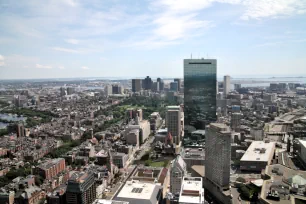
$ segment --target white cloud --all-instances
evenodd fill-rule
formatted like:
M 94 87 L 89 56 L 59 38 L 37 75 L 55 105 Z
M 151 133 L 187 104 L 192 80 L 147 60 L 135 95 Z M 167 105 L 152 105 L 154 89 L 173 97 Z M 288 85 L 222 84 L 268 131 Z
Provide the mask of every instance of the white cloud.
M 36 68 L 43 69 L 52 69 L 52 66 L 48 65 L 46 65 L 36 64 Z
M 285 17 L 289 16 L 302 14 L 306 13 L 306 1 L 304 0 L 244 0 L 241 4 L 246 6 L 246 10 L 242 16 L 241 17 L 242 20 L 259 19 L 270 17 L 271 18 L 276 18 Z
M 67 39 L 65 40 L 67 43 L 74 44 L 78 44 L 79 42 L 79 40 L 75 39 Z
M 81 68 L 85 70 L 86 70 L 90 69 L 86 66 L 82 66 Z
M 66 52 L 71 53 L 79 53 L 79 51 L 74 49 L 65 48 L 59 47 L 54 47 L 51 49 L 58 51 Z
M 0 67 L 5 65 L 4 60 L 5 60 L 4 56 L 0 55 Z
M 65 67 L 64 66 L 60 66 L 57 68 L 61 69 L 65 69 Z

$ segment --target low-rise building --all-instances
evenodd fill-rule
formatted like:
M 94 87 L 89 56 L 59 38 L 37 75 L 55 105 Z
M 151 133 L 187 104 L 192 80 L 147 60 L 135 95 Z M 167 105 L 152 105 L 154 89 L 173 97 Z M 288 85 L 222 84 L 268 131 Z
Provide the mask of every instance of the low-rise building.
M 179 204 L 203 204 L 205 203 L 204 194 L 203 182 L 201 177 L 184 177 L 182 183 L 179 200 Z
M 275 142 L 263 141 L 253 141 L 243 156 L 240 160 L 240 169 L 242 170 L 251 171 L 255 171 L 259 172 L 266 168 L 267 165 L 270 165 L 274 156 L 275 150 Z
M 162 187 L 160 184 L 156 183 L 149 183 L 137 181 L 127 181 L 126 183 L 119 192 L 115 195 L 114 200 L 119 201 L 125 201 L 130 203 L 128 204 L 156 204 L 161 202 L 162 198 Z

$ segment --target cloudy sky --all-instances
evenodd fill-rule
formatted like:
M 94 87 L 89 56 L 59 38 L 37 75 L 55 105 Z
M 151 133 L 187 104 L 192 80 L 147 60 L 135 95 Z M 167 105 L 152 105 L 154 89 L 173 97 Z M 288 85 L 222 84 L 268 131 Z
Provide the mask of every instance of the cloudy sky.
M 19 0 L 0 0 L 0 79 L 31 78 L 101 77 L 140 77 L 148 75 L 155 77 L 183 77 L 183 59 L 192 57 L 216 58 L 218 62 L 218 76 L 229 74 L 233 76 L 246 75 L 306 75 L 306 0 L 120 0 Z

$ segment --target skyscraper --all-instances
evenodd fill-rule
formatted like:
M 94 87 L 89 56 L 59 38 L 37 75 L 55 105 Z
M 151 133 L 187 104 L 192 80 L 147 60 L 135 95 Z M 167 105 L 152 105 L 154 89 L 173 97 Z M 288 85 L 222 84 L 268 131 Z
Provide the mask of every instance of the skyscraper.
M 229 127 L 224 124 L 220 123 L 212 123 L 206 127 L 206 147 L 205 152 L 206 160 L 206 164 L 209 168 L 205 168 L 205 175 L 207 179 L 220 189 L 224 190 L 229 188 L 230 176 L 230 170 L 231 148 L 231 133 Z
M 226 75 L 225 77 L 224 75 L 224 88 L 223 89 L 224 95 L 226 98 L 227 95 L 230 91 L 230 76 Z
M 142 80 L 140 79 L 132 79 L 132 92 L 140 92 L 140 91 L 142 87 Z
M 177 82 L 178 86 L 178 91 L 182 90 L 181 89 L 181 79 L 177 78 L 176 79 L 175 77 L 174 82 Z
M 94 174 L 93 173 L 77 172 L 70 177 L 70 178 L 68 182 L 66 193 L 66 203 L 69 204 L 74 204 L 78 203 L 83 204 L 91 204 L 96 198 L 96 190 Z
M 179 91 L 178 82 L 171 82 L 170 85 L 170 91 L 178 92 Z
M 216 83 L 217 59 L 205 59 L 185 59 L 184 62 L 184 117 L 185 128 L 184 145 L 192 142 L 190 138 L 191 132 L 197 129 L 205 129 L 205 126 L 212 122 L 215 122 L 217 118 L 216 115 Z
M 148 76 L 143 80 L 143 84 L 142 87 L 146 90 L 151 90 L 153 82 L 151 78 Z
M 164 83 L 162 79 L 161 78 L 157 78 L 157 82 L 159 82 L 159 87 L 160 91 L 163 91 L 164 89 Z
M 178 145 L 180 143 L 181 137 L 181 115 L 180 106 L 168 106 L 167 109 L 166 118 L 166 122 L 168 130 L 168 134 L 170 133 L 173 138 L 173 142 Z

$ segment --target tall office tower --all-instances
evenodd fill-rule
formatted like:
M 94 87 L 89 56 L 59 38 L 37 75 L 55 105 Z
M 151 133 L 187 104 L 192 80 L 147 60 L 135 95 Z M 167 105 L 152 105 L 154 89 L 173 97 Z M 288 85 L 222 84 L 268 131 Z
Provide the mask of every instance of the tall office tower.
M 142 87 L 142 80 L 140 79 L 132 79 L 132 92 L 140 92 Z
M 184 176 L 187 176 L 187 169 L 186 164 L 180 155 L 178 155 L 172 164 L 170 168 L 170 191 L 172 194 L 176 194 L 180 193 L 181 189 L 182 181 Z
M 24 137 L 25 135 L 25 129 L 23 124 L 22 123 L 18 123 L 20 124 L 17 124 L 17 136 L 20 137 Z
M 111 95 L 112 93 L 112 86 L 110 85 L 106 85 L 104 89 L 106 95 Z
M 66 94 L 66 88 L 65 87 L 61 87 L 60 90 L 60 94 L 61 96 L 65 96 Z
M 167 107 L 166 118 L 166 122 L 168 130 L 168 136 L 170 132 L 173 139 L 173 142 L 178 145 L 180 145 L 179 144 L 181 140 L 181 115 L 180 106 L 169 106 Z
M 164 90 L 164 83 L 162 79 L 161 78 L 157 78 L 157 82 L 159 82 L 159 86 L 161 92 L 162 91 Z
M 170 85 L 170 91 L 178 92 L 179 88 L 178 87 L 178 83 L 176 82 L 171 82 Z
M 122 94 L 123 92 L 123 90 L 121 86 L 117 84 L 113 84 L 115 85 L 112 85 L 112 93 L 115 94 Z
M 185 128 L 184 145 L 186 141 L 190 141 L 191 132 L 197 129 L 205 129 L 206 125 L 217 120 L 216 113 L 216 83 L 217 59 L 185 59 L 184 62 L 184 120 Z
M 241 89 L 241 84 L 234 84 L 234 89 L 237 90 Z
M 176 79 L 175 77 L 174 82 L 177 82 L 178 86 L 178 91 L 182 90 L 181 89 L 181 79 L 177 78 Z
M 233 112 L 231 116 L 231 127 L 234 131 L 239 132 L 240 132 L 240 126 L 241 122 L 240 122 L 243 116 L 243 114 L 239 112 Z
M 144 85 L 143 83 L 143 88 L 146 90 L 151 90 L 152 86 L 153 83 L 151 78 L 148 76 L 143 80 Z
M 231 87 L 230 86 L 230 76 L 226 75 L 225 77 L 224 75 L 224 90 L 223 88 L 224 97 L 226 97 L 230 91 Z
M 205 174 L 206 178 L 215 185 L 221 190 L 229 189 L 230 175 L 230 170 L 231 148 L 231 133 L 229 127 L 224 124 L 220 123 L 212 123 L 206 127 L 206 150 L 205 148 L 206 153 L 206 166 L 210 167 L 205 169 Z
M 69 180 L 68 183 L 66 191 L 66 203 L 69 204 L 74 204 L 78 203 L 83 204 L 91 204 L 96 198 L 96 188 L 94 175 L 93 173 L 81 172 L 77 172 L 72 175 Z
M 159 86 L 159 82 L 154 82 L 152 86 L 152 91 L 155 92 L 159 92 L 160 90 Z
M 68 87 L 67 90 L 67 94 L 70 95 L 75 93 L 75 88 L 73 87 Z

